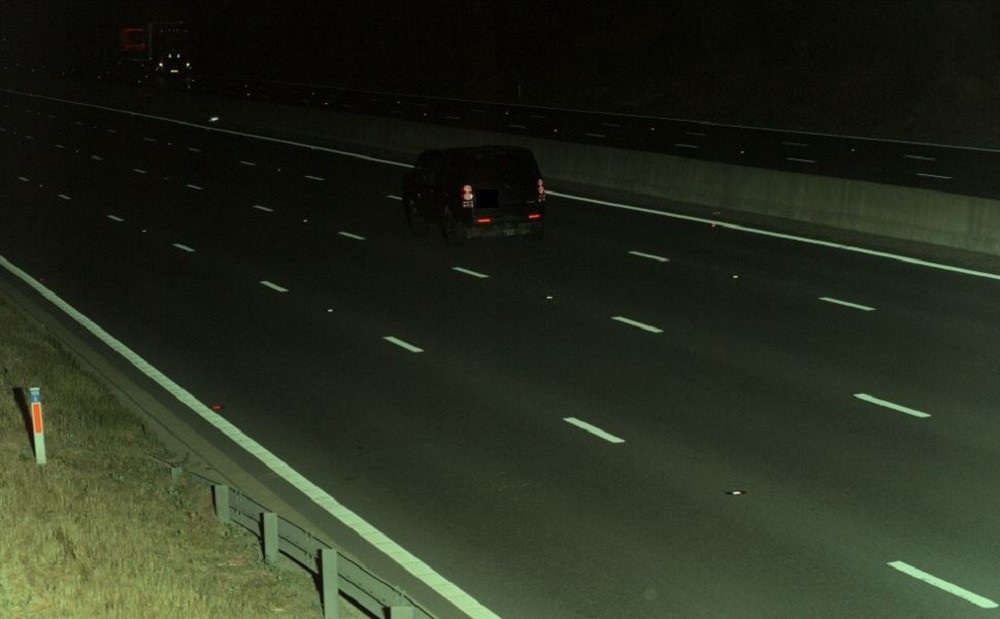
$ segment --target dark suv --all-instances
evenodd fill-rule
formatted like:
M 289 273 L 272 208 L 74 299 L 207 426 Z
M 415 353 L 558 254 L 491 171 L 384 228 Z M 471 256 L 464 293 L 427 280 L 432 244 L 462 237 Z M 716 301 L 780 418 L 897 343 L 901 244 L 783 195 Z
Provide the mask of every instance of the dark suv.
M 545 212 L 545 188 L 534 155 L 526 148 L 511 146 L 482 146 L 424 151 L 420 154 L 411 173 L 405 176 L 402 198 L 411 232 L 419 236 L 425 235 L 431 228 L 432 223 L 440 225 L 449 244 L 459 245 L 474 236 L 511 236 L 524 233 L 538 239 L 542 236 Z

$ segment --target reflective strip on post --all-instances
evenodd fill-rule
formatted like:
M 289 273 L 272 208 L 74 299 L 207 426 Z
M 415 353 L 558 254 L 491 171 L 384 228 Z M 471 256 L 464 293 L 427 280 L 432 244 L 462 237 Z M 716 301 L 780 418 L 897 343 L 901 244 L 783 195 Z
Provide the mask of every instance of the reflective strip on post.
M 30 408 L 32 420 L 33 436 L 34 447 L 36 458 L 36 463 L 42 465 L 46 463 L 46 455 L 45 448 L 43 418 L 40 392 L 40 388 L 33 387 L 29 388 L 30 400 Z

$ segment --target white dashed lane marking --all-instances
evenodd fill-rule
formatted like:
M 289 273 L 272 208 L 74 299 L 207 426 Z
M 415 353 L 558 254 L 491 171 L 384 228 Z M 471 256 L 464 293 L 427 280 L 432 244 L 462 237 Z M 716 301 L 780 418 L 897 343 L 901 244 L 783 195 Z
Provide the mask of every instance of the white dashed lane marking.
M 133 168 L 132 171 L 141 174 L 146 174 L 147 172 L 145 170 L 136 168 Z
M 864 311 L 873 311 L 876 309 L 872 307 L 854 303 L 828 297 L 821 297 L 820 300 L 827 302 Z
M 71 200 L 71 197 L 65 194 L 58 194 L 58 197 L 64 200 Z
M 484 279 L 489 277 L 489 275 L 471 270 L 456 266 L 451 269 L 457 272 L 473 276 L 474 277 Z
M 258 165 L 254 162 L 242 160 L 241 159 L 239 163 L 245 166 L 255 166 Z
M 903 406 L 884 400 L 875 397 L 864 393 L 858 393 L 853 395 L 858 399 L 916 417 L 921 418 L 927 418 L 932 415 L 907 407 Z
M 365 237 L 345 231 L 341 231 L 337 233 L 341 236 L 355 240 L 364 241 Z
M 281 293 L 287 293 L 288 289 L 285 288 L 266 280 L 261 280 L 259 283 L 264 286 L 271 289 Z
M 203 187 L 193 184 L 186 184 L 185 186 L 191 189 L 196 190 L 201 190 L 204 188 Z
M 663 333 L 662 329 L 637 321 L 621 316 L 613 316 L 612 319 L 613 320 L 638 328 L 651 333 Z
M 108 214 L 107 217 L 109 219 L 116 222 L 124 222 L 124 219 L 118 216 L 112 214 Z
M 101 161 L 104 159 L 98 155 L 94 154 L 95 155 L 91 155 L 90 158 L 96 161 Z
M 609 442 L 616 444 L 620 444 L 625 442 L 625 440 L 621 438 L 609 433 L 598 427 L 574 417 L 567 417 L 562 419 L 570 424 L 582 429 Z
M 389 199 L 402 201 L 402 197 L 397 195 L 391 194 L 387 194 L 385 197 Z
M 201 150 L 195 147 L 188 147 L 188 151 L 196 153 L 200 153 L 201 151 Z
M 986 598 L 932 575 L 902 561 L 894 561 L 886 564 L 899 571 L 967 601 L 983 609 L 991 609 L 998 608 L 998 604 L 990 599 Z
M 628 253 L 635 256 L 653 260 L 660 262 L 667 262 L 670 260 L 668 258 L 652 254 L 645 253 L 637 251 L 629 251 Z
M 195 251 L 194 249 L 190 247 L 183 244 L 178 243 L 174 243 L 173 246 L 179 249 L 189 253 L 194 253 Z
M 274 209 L 260 205 L 253 205 L 252 208 L 265 212 L 274 212 Z
M 393 344 L 411 352 L 416 353 L 420 353 L 424 350 L 420 348 L 409 343 L 394 336 L 384 336 L 383 339 Z
M 308 179 L 316 181 L 323 181 L 326 180 L 322 177 L 311 175 L 305 175 L 305 178 Z
M 150 142 L 156 142 L 156 139 L 151 137 L 145 137 L 144 136 L 143 141 Z

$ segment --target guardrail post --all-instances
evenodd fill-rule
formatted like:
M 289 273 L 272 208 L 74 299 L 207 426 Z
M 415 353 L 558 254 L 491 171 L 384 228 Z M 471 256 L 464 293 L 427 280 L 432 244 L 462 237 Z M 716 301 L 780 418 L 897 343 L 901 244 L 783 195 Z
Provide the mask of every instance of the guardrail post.
M 222 484 L 214 484 L 212 489 L 216 516 L 220 523 L 229 525 L 230 521 L 229 494 L 229 489 L 228 485 Z
M 270 565 L 274 565 L 278 562 L 279 554 L 278 517 L 276 513 L 272 512 L 262 512 L 261 516 L 262 522 L 262 536 L 264 556 L 264 561 Z
M 321 590 L 324 619 L 339 619 L 339 557 L 336 550 L 327 548 L 320 548 L 320 568 Z
M 34 387 L 29 388 L 30 398 L 30 409 L 32 420 L 33 438 L 36 461 L 37 465 L 42 465 L 46 464 L 46 454 L 44 437 L 40 388 Z
M 391 606 L 389 609 L 389 619 L 413 619 L 414 615 L 412 606 Z

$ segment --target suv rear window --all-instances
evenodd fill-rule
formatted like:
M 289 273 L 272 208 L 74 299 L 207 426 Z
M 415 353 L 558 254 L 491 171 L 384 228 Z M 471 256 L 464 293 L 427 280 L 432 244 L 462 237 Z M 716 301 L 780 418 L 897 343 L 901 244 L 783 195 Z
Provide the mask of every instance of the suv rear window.
M 462 157 L 453 164 L 452 174 L 454 179 L 463 182 L 470 182 L 474 184 L 499 185 L 513 185 L 531 183 L 539 176 L 535 162 L 529 153 L 519 152 L 500 152 L 479 153 Z

